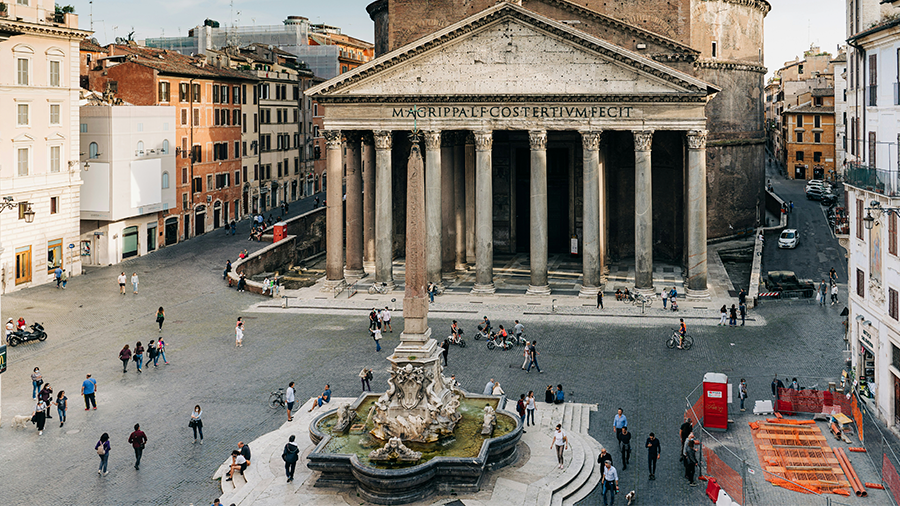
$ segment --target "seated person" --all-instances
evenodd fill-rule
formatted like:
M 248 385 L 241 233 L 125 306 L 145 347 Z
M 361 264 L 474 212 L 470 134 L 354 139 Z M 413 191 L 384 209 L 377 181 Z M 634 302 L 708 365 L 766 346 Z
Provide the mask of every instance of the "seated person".
M 331 395 L 332 393 L 330 389 L 330 385 L 326 384 L 325 389 L 322 395 L 318 397 L 313 399 L 313 403 L 312 407 L 308 411 L 310 412 L 317 407 L 321 407 L 324 404 L 330 402 Z
M 228 474 L 226 481 L 232 481 L 234 471 L 237 470 L 241 473 L 242 477 L 247 465 L 246 459 L 243 456 L 239 450 L 233 450 L 231 454 L 232 460 Z
M 632 296 L 628 289 L 629 288 L 625 288 L 622 295 L 623 295 L 623 300 L 627 301 L 632 300 L 633 300 Z
M 22 317 L 20 317 L 17 322 L 16 326 L 18 330 L 24 331 L 27 329 L 27 325 L 25 319 Z
M 482 326 L 481 324 L 482 329 L 486 334 L 490 334 L 491 330 L 492 330 L 491 323 L 487 316 L 484 316 Z
M 458 324 L 456 320 L 453 320 L 450 328 L 451 332 L 451 338 L 455 343 L 459 343 L 459 337 L 461 333 L 461 329 Z
M 497 335 L 500 339 L 501 345 L 505 348 L 507 348 L 507 342 L 508 334 L 503 325 L 499 325 L 499 329 Z
M 555 393 L 554 403 L 556 404 L 560 404 L 564 403 L 564 393 L 563 388 L 561 384 L 559 384 Z
M 617 301 L 619 301 L 623 299 L 623 295 L 622 290 L 617 288 L 615 293 L 615 297 Z

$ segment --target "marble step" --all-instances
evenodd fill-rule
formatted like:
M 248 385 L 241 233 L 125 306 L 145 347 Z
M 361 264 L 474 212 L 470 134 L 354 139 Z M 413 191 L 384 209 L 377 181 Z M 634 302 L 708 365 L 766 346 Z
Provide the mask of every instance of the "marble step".
M 596 462 L 601 450 L 602 445 L 592 438 L 587 438 L 587 442 L 591 447 L 591 452 L 592 456 L 591 461 L 593 470 L 586 481 L 582 482 L 579 488 L 563 499 L 562 506 L 573 506 L 588 496 L 602 481 L 603 471 L 602 467 Z
M 582 439 L 579 435 L 570 432 L 567 436 L 569 443 L 571 455 L 570 461 L 565 463 L 564 469 L 555 471 L 546 477 L 535 483 L 535 485 L 539 485 L 536 506 L 552 506 L 554 494 L 568 485 L 577 478 L 586 463 L 586 457 L 585 453 L 586 447 Z
M 577 475 L 567 484 L 553 493 L 551 502 L 551 506 L 563 506 L 564 500 L 578 492 L 590 479 L 592 475 L 597 473 L 598 471 L 596 462 L 599 454 L 599 449 L 595 448 L 588 440 L 590 438 L 579 433 L 575 436 L 583 447 L 584 451 L 584 461 Z M 573 438 L 570 435 L 570 442 Z

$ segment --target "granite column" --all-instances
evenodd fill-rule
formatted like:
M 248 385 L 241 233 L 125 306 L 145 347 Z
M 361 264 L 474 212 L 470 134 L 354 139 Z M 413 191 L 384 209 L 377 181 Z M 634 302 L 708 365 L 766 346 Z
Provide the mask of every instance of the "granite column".
M 653 293 L 653 260 L 652 201 L 651 152 L 653 131 L 648 129 L 643 131 L 633 131 L 635 155 L 635 289 L 642 293 Z
M 529 131 L 530 155 L 530 267 L 531 282 L 525 294 L 530 295 L 550 295 L 550 290 L 548 280 L 548 233 L 549 229 L 548 218 L 547 161 L 546 145 L 547 141 L 547 132 L 543 130 Z
M 346 149 L 346 255 L 345 277 L 360 279 L 364 274 L 363 265 L 363 204 L 361 164 L 361 135 L 357 132 L 349 132 L 345 135 Z
M 442 252 L 441 231 L 441 131 L 424 131 L 425 153 L 424 184 L 425 206 L 424 211 L 425 233 L 425 247 L 426 282 L 441 283 Z M 407 222 L 411 218 L 407 217 Z
M 688 278 L 685 286 L 688 297 L 695 298 L 709 298 L 709 293 L 707 283 L 708 274 L 707 257 L 707 245 L 706 144 L 707 133 L 704 129 L 687 132 L 688 154 L 688 203 L 687 207 L 688 251 Z
M 343 261 L 344 256 L 343 239 L 343 183 L 343 169 L 342 134 L 340 130 L 326 130 L 322 132 L 326 142 L 326 157 L 327 189 L 326 198 L 327 202 L 326 219 L 326 280 L 322 291 L 329 291 L 344 282 Z
M 495 289 L 493 282 L 493 246 L 492 155 L 492 131 L 474 131 L 476 152 L 475 169 L 475 189 L 476 211 L 475 216 L 476 278 L 472 293 L 485 295 L 494 293 Z
M 455 135 L 455 141 L 453 149 L 454 156 L 453 171 L 454 180 L 453 191 L 454 199 L 455 241 L 455 258 L 454 267 L 457 272 L 462 272 L 467 269 L 466 260 L 466 237 L 467 233 L 466 229 L 467 219 L 466 204 L 465 155 L 465 146 L 461 134 Z
M 375 246 L 375 153 L 371 134 L 367 133 L 362 137 L 363 147 L 363 236 L 364 248 L 363 263 L 365 271 L 370 273 L 374 272 Z
M 596 131 L 582 132 L 583 148 L 583 209 L 582 216 L 583 238 L 582 254 L 583 266 L 583 274 L 582 287 L 578 296 L 595 297 L 599 289 L 600 273 L 600 236 L 599 163 L 599 145 L 601 133 Z
M 394 287 L 392 272 L 393 234 L 392 169 L 392 132 L 388 130 L 378 130 L 373 132 L 373 136 L 375 156 L 375 225 L 375 283 L 384 283 L 390 287 Z

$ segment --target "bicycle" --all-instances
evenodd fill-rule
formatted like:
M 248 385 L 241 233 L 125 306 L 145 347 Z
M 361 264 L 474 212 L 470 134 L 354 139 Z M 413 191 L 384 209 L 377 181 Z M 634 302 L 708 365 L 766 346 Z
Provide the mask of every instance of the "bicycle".
M 678 330 L 673 329 L 671 337 L 666 341 L 666 346 L 671 349 L 677 347 L 680 341 L 680 336 Z M 685 334 L 683 339 L 682 348 L 685 350 L 689 350 L 693 345 L 693 339 L 689 334 Z
M 642 305 L 646 307 L 650 307 L 654 299 L 656 299 L 656 294 L 649 295 L 645 295 L 638 293 L 633 296 L 633 305 L 638 306 Z
M 386 294 L 391 291 L 388 287 L 384 281 L 380 285 L 376 284 L 371 285 L 368 289 L 368 294 Z
M 282 408 L 286 407 L 286 402 L 284 396 L 284 388 L 279 388 L 270 394 L 269 398 L 268 403 L 273 409 Z

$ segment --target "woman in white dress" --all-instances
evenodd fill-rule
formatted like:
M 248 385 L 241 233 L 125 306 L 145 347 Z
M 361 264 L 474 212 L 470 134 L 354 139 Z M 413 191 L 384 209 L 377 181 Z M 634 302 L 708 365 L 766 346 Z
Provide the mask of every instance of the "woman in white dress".
M 242 342 L 243 338 L 244 330 L 242 319 L 242 317 L 238 317 L 235 329 L 236 337 L 236 347 L 242 347 Z

